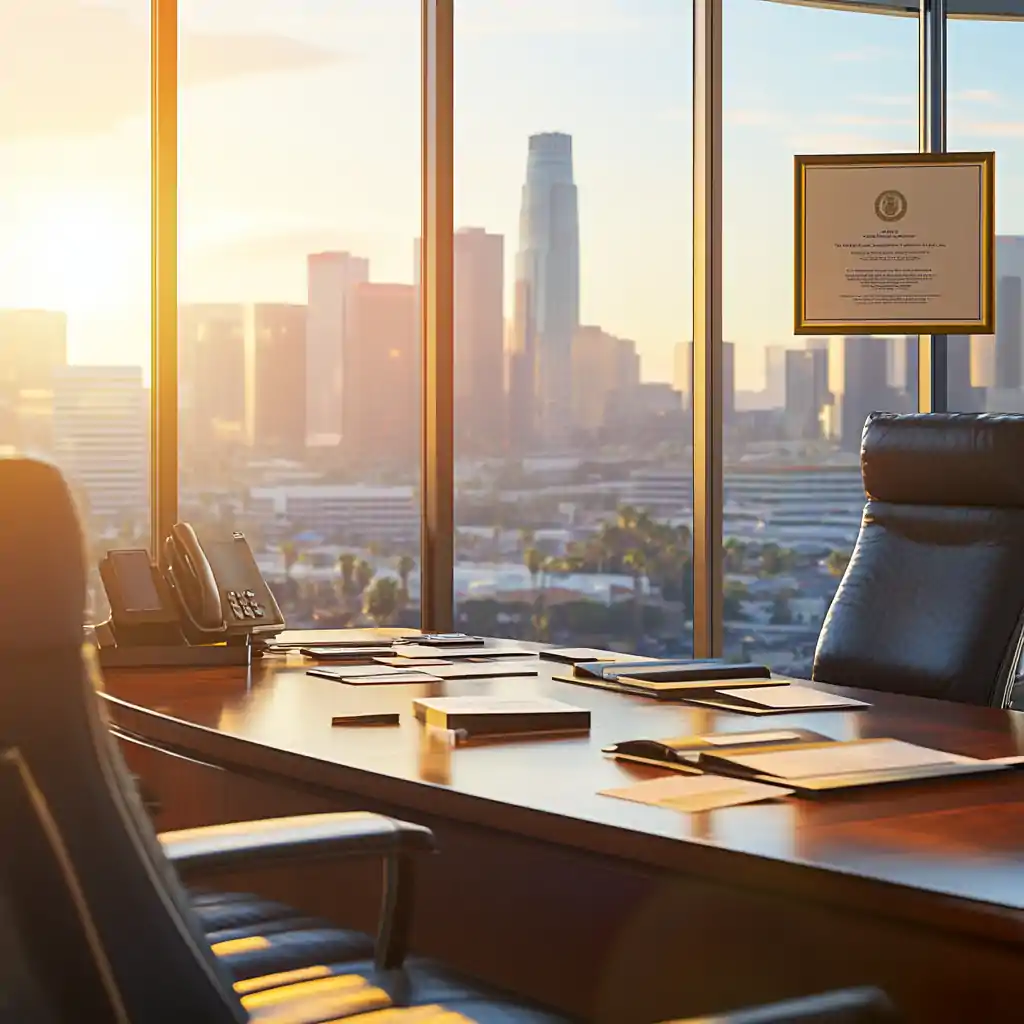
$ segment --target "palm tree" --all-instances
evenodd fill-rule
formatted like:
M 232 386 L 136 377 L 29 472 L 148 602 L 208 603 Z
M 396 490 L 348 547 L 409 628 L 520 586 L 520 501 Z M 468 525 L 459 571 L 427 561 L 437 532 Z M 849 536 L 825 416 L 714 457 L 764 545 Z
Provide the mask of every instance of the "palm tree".
M 647 570 L 647 557 L 642 549 L 634 549 L 627 553 L 623 561 L 624 568 L 633 575 L 633 634 L 634 650 L 639 648 L 643 634 L 643 612 L 641 580 L 645 577 Z
M 359 594 L 365 593 L 376 573 L 372 565 L 364 559 L 359 559 L 356 563 L 354 568 L 355 584 Z
M 534 590 L 538 590 L 540 585 L 541 579 L 545 564 L 545 556 L 540 550 L 534 547 L 529 547 L 524 550 L 523 557 L 524 564 L 527 568 L 531 578 L 531 583 Z
M 393 622 L 400 605 L 401 598 L 398 581 L 392 577 L 375 577 L 365 591 L 363 599 L 363 612 L 368 617 L 379 627 Z
M 408 554 L 402 554 L 398 559 L 397 566 L 397 570 L 401 584 L 401 593 L 403 606 L 409 603 L 409 578 L 412 572 L 416 567 L 416 562 L 414 558 Z
M 357 559 L 356 556 L 350 553 L 345 553 L 338 557 L 336 565 L 337 570 L 341 577 L 342 583 L 342 591 L 345 596 L 350 596 L 354 590 L 354 570 Z

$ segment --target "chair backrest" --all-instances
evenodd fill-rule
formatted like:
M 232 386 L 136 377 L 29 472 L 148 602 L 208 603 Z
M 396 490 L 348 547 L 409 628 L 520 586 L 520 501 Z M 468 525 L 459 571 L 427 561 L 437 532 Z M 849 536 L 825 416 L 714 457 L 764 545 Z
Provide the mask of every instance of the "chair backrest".
M 247 1018 L 227 976 L 213 955 L 144 812 L 103 716 L 91 651 L 83 646 L 86 572 L 84 546 L 71 496 L 56 468 L 24 458 L 0 460 L 0 748 L 16 750 L 30 768 L 71 864 L 130 1019 L 154 1024 L 199 1020 L 213 1024 L 242 1024 Z M 24 837 L 5 831 L 5 844 L 20 844 Z M 57 896 L 40 892 L 40 905 Z
M 0 752 L 0 828 L 5 836 L 17 836 L 17 843 L 6 842 L 0 862 L 0 1022 L 50 1021 L 54 1024 L 78 1020 L 107 1024 L 128 1024 L 128 1018 L 81 888 L 45 801 L 34 782 L 31 772 L 17 748 Z
M 1004 706 L 1020 659 L 1024 585 L 1024 416 L 979 414 L 873 414 L 864 427 L 861 462 L 867 502 L 854 552 L 824 623 L 815 652 L 813 679 L 829 683 L 952 700 L 970 704 Z
M 886 995 L 880 989 L 865 987 L 841 990 L 789 1000 L 760 1007 L 745 1009 L 726 1014 L 667 1023 L 669 1024 L 893 1024 L 900 1019 Z

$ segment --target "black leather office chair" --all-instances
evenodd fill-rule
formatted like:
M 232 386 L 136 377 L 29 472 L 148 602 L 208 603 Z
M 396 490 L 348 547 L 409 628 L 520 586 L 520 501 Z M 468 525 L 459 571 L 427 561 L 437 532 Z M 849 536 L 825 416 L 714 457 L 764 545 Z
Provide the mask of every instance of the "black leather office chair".
M 18 748 L 0 749 L 0 821 L 5 835 L 17 835 L 18 843 L 6 844 L 0 862 L 0 1023 L 5 1024 L 61 1024 L 72 1021 L 105 1024 L 126 1019 L 105 953 L 95 938 L 94 926 L 84 901 L 80 900 L 77 878 L 62 849 L 47 806 Z
M 666 1024 L 888 1024 L 894 1024 L 900 1019 L 886 995 L 878 989 L 867 987 L 842 990 L 780 1002 L 765 1006 L 740 1010 L 725 1014 L 672 1022 Z
M 864 427 L 861 462 L 867 501 L 856 546 L 820 633 L 814 660 L 813 679 L 833 684 L 938 698 L 979 705 L 1006 706 L 1020 661 L 1024 607 L 1024 416 L 977 414 L 873 414 Z
M 94 662 L 82 645 L 85 574 L 83 543 L 70 496 L 57 470 L 42 463 L 0 459 L 0 751 L 16 750 L 47 807 L 50 821 L 71 866 L 128 1018 L 139 1024 L 212 1024 L 258 1020 L 322 1021 L 381 1006 L 444 1005 L 475 1021 L 553 1021 L 561 1019 L 469 982 L 426 961 L 404 961 L 404 932 L 409 904 L 401 895 L 415 855 L 433 848 L 429 831 L 379 816 L 336 814 L 193 831 L 158 842 L 108 729 L 94 685 Z M 212 949 L 171 863 L 271 863 L 305 856 L 368 856 L 386 859 L 392 884 L 374 959 L 352 960 L 329 951 L 350 951 L 346 933 L 300 931 L 242 937 Z M 60 892 L 41 884 L 33 889 L 35 912 L 50 930 L 55 949 L 67 938 L 60 923 L 68 918 Z M 27 838 L 16 829 L 4 828 L 5 857 L 20 852 L 22 864 L 33 862 Z M 293 972 L 266 978 L 267 970 Z

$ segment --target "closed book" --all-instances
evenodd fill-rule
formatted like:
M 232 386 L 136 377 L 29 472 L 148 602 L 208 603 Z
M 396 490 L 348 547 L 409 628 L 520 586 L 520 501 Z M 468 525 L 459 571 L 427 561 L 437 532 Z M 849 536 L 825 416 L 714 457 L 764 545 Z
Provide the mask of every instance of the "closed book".
M 671 683 L 682 684 L 705 684 L 714 682 L 720 686 L 724 680 L 737 685 L 748 680 L 757 680 L 760 685 L 766 685 L 766 681 L 771 679 L 771 672 L 767 666 L 749 663 L 739 664 L 721 664 L 702 662 L 676 663 L 655 662 L 649 664 L 635 663 L 625 666 L 620 663 L 612 663 L 606 667 L 604 678 L 634 685 Z
M 590 727 L 590 711 L 551 699 L 522 699 L 472 696 L 424 698 L 413 700 L 414 713 L 419 720 L 433 727 L 463 733 L 468 736 L 505 735 L 554 732 L 587 731 Z

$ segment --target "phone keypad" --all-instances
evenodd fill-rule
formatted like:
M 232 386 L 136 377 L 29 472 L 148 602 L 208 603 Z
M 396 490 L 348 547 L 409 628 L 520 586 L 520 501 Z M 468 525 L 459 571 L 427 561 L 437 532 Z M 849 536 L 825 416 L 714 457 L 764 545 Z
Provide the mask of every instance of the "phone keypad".
M 227 599 L 232 612 L 237 620 L 241 620 L 261 618 L 265 615 L 265 608 L 257 601 L 255 592 L 251 590 L 241 591 L 226 591 Z

